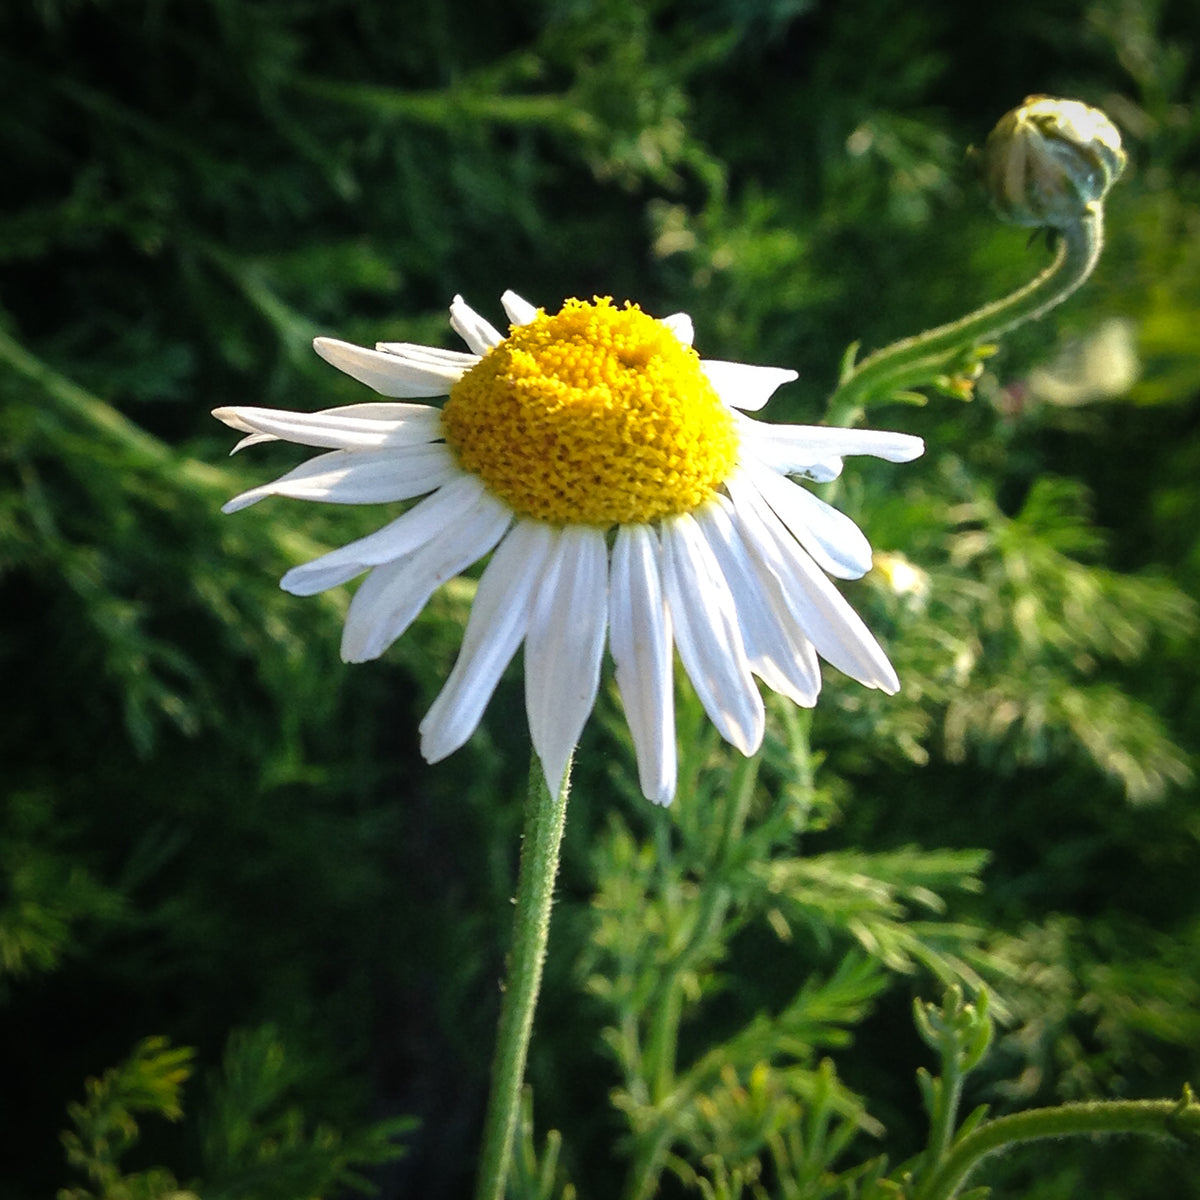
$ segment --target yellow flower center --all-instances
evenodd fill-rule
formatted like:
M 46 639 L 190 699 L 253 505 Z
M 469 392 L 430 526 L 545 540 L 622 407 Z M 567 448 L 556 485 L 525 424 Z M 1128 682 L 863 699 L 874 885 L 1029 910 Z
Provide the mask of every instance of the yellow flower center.
M 608 297 L 591 302 L 568 300 L 559 314 L 544 314 L 518 327 L 455 384 L 443 411 L 443 434 L 463 469 L 481 477 L 490 489 L 521 515 L 557 524 L 610 525 L 645 522 L 693 510 L 709 500 L 733 469 L 738 449 L 733 417 L 703 373 L 698 356 L 664 325 L 630 304 L 618 309 Z

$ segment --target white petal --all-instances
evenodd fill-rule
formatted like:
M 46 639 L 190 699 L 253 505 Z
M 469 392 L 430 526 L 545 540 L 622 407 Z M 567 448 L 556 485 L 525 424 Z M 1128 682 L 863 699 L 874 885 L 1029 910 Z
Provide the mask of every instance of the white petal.
M 797 372 L 789 369 L 705 359 L 701 361 L 701 367 L 722 401 L 732 408 L 748 411 L 761 409 L 779 387 L 798 378 Z
M 334 451 L 309 460 L 272 482 L 249 490 L 227 502 L 221 510 L 226 513 L 238 511 L 272 495 L 330 503 L 349 504 L 378 503 L 411 499 L 438 488 L 460 473 L 449 448 L 439 442 L 424 445 L 404 446 L 372 451 Z
M 448 526 L 436 537 L 398 559 L 375 568 L 356 592 L 347 612 L 340 655 L 345 662 L 362 662 L 379 657 L 414 621 L 437 588 L 492 550 L 512 521 L 512 513 L 484 492 L 476 504 L 462 511 L 458 522 Z
M 535 319 L 538 311 L 536 307 L 509 289 L 501 296 L 501 302 L 512 325 L 517 326 L 526 324 Z
M 281 581 L 281 588 L 296 595 L 311 595 L 348 581 L 368 569 L 408 554 L 458 522 L 464 508 L 475 503 L 484 491 L 484 484 L 475 476 L 461 474 L 377 531 L 287 572 Z M 494 504 L 501 505 L 500 501 L 491 498 Z
M 533 598 L 554 540 L 552 528 L 540 522 L 520 520 L 498 546 L 480 581 L 458 658 L 445 684 L 420 725 L 421 753 L 428 763 L 440 761 L 462 745 L 472 734 L 503 672 L 527 631 Z
M 657 535 L 645 525 L 629 525 L 618 528 L 612 552 L 609 598 L 610 647 L 615 666 L 615 677 L 634 744 L 641 788 L 648 800 L 667 805 L 674 796 L 677 778 L 671 621 L 662 592 Z
M 468 305 L 461 296 L 456 296 L 450 308 L 450 322 L 452 327 L 464 340 L 472 352 L 481 355 L 502 341 L 503 337 L 490 323 Z
M 533 605 L 524 653 L 526 704 L 532 742 L 545 771 L 547 785 L 552 795 L 558 795 L 566 766 L 594 704 L 598 689 L 607 622 L 607 548 L 603 531 L 582 525 L 563 528 L 541 580 Z
M 256 433 L 247 436 L 238 441 L 230 452 L 231 456 L 249 447 L 256 445 L 281 440 L 273 434 L 260 433 Z
M 693 517 L 684 514 L 662 522 L 662 569 L 664 589 L 680 658 L 709 717 L 723 737 L 745 755 L 753 754 L 761 743 L 765 721 L 763 702 L 750 672 L 731 594 L 714 556 Z
M 249 407 L 218 408 L 212 414 L 230 427 L 253 435 L 239 443 L 234 452 L 256 442 L 281 439 L 300 445 L 346 449 L 370 449 L 431 442 L 442 438 L 440 409 L 426 405 L 373 403 L 347 406 L 307 413 Z
M 748 553 L 731 516 L 733 504 L 722 496 L 694 513 L 695 518 L 716 558 L 733 596 L 737 618 L 752 671 L 772 689 L 804 707 L 815 705 L 821 686 L 821 678 L 815 649 L 788 613 L 773 579 Z
M 839 457 L 832 457 L 809 463 L 799 463 L 794 448 L 783 444 L 777 444 L 764 437 L 745 435 L 745 424 L 762 425 L 743 417 L 739 425 L 739 432 L 742 436 L 742 456 L 744 460 L 754 460 L 781 475 L 796 476 L 818 483 L 827 483 L 841 476 L 844 461 Z
M 829 483 L 841 476 L 844 461 L 840 458 L 832 458 L 813 463 L 798 469 L 780 468 L 771 463 L 766 464 L 779 473 L 803 478 L 809 481 L 819 483 Z
M 755 454 L 759 454 L 774 467 L 792 474 L 812 465 L 847 455 L 869 455 L 893 462 L 907 462 L 919 457 L 924 451 L 924 440 L 913 435 L 894 432 L 819 426 L 773 424 L 742 418 L 738 423 L 739 431 Z M 781 468 L 776 456 L 793 465 Z M 770 453 L 759 451 L 762 443 L 772 448 Z
M 401 415 L 428 410 L 429 406 L 418 405 L 392 404 L 373 402 L 366 405 L 342 406 L 313 413 L 302 413 L 248 406 L 227 406 L 212 410 L 211 415 L 233 429 L 242 432 L 257 432 L 260 427 L 260 421 L 281 416 L 305 420 L 350 410 L 367 409 L 385 408 L 399 410 Z
M 837 578 L 858 579 L 872 567 L 872 553 L 868 540 L 852 520 L 803 487 L 764 467 L 750 468 L 737 475 L 748 486 L 756 488 L 790 532 L 805 548 L 821 568 Z
M 662 321 L 682 344 L 690 347 L 694 340 L 694 325 L 689 314 L 680 312 L 661 319 Z
M 379 352 L 400 357 L 414 363 L 426 365 L 445 370 L 456 369 L 460 374 L 464 373 L 480 361 L 480 356 L 469 352 L 404 342 L 377 342 L 375 348 Z
M 868 687 L 876 687 L 890 694 L 900 689 L 897 676 L 879 644 L 856 613 L 753 489 L 740 487 L 734 497 L 734 520 L 751 554 L 777 582 L 783 600 L 795 622 L 823 658 L 843 672 Z
M 313 341 L 313 348 L 320 356 L 340 370 L 385 396 L 402 398 L 445 396 L 465 371 L 462 365 L 439 363 L 424 357 L 411 357 L 405 354 L 387 353 L 331 338 L 319 337 Z

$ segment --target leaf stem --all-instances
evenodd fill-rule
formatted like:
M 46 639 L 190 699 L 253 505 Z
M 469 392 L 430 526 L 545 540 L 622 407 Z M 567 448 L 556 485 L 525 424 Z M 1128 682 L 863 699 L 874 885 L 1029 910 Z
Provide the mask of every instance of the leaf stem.
M 570 777 L 569 764 L 558 797 L 552 795 L 546 785 L 541 765 L 534 753 L 531 762 L 515 907 L 513 940 L 509 956 L 494 1058 L 476 1195 L 476 1200 L 499 1200 L 503 1198 L 521 1102 L 521 1090 L 546 951 Z
M 961 1140 L 917 1194 L 918 1200 L 952 1200 L 970 1173 L 982 1159 L 1011 1145 L 1033 1140 L 1083 1134 L 1135 1133 L 1157 1135 L 1185 1135 L 1192 1139 L 1200 1138 L 1200 1107 L 1186 1091 L 1183 1100 L 1086 1102 L 1026 1111 L 997 1118 L 980 1126 Z

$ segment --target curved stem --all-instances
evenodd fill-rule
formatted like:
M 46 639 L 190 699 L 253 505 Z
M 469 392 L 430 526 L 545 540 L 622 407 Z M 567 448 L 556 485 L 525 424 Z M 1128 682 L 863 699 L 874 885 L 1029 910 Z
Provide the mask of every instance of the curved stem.
M 569 764 L 558 797 L 552 795 L 546 785 L 541 763 L 532 755 L 515 906 L 513 943 L 508 958 L 508 969 L 498 1029 L 475 1200 L 502 1200 L 511 1157 L 528 1049 L 548 939 L 552 902 L 564 824 L 570 773 Z
M 984 1157 L 1014 1144 L 1040 1139 L 1079 1134 L 1132 1133 L 1200 1137 L 1200 1107 L 1186 1093 L 1182 1101 L 1119 1101 L 1080 1103 L 1027 1111 L 997 1118 L 984 1124 L 962 1139 L 924 1186 L 917 1191 L 918 1200 L 952 1200 L 970 1173 Z
M 1034 279 L 1011 294 L 955 321 L 884 347 L 859 363 L 844 376 L 830 403 L 830 422 L 840 425 L 872 396 L 883 398 L 906 386 L 927 381 L 941 360 L 948 360 L 969 346 L 990 340 L 1026 321 L 1039 317 L 1069 296 L 1086 280 L 1097 263 L 1103 244 L 1103 216 L 1100 204 L 1091 204 L 1078 222 L 1056 229 L 1057 245 L 1054 260 Z

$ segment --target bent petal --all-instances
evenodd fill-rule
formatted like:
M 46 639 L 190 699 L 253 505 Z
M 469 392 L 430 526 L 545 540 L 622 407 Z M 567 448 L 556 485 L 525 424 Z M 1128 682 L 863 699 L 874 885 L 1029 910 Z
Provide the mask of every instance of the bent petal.
M 392 403 L 368 403 L 306 413 L 248 407 L 229 407 L 212 410 L 214 416 L 233 429 L 251 434 L 236 445 L 231 453 L 263 441 L 284 440 L 295 444 L 335 449 L 371 449 L 431 442 L 441 439 L 441 412 L 432 406 Z
M 385 352 L 326 337 L 317 337 L 313 343 L 314 350 L 326 361 L 384 396 L 402 398 L 446 396 L 467 368 L 459 364 L 441 362 L 431 357 L 398 352 Z
M 772 579 L 748 553 L 731 515 L 734 506 L 726 497 L 718 497 L 714 502 L 697 511 L 696 520 L 715 556 L 733 597 L 739 626 L 752 672 L 773 690 L 805 708 L 815 705 L 821 686 L 820 670 L 815 649 L 796 624 L 781 601 Z
M 663 324 L 667 326 L 679 341 L 686 346 L 692 346 L 694 341 L 694 326 L 690 314 L 679 312 L 661 319 Z
M 568 761 L 595 703 L 607 622 L 607 550 L 603 531 L 590 526 L 565 527 L 558 535 L 534 599 L 524 652 L 526 706 L 531 737 L 551 794 L 558 796 Z
M 375 568 L 358 589 L 348 609 L 341 646 L 342 661 L 357 663 L 377 658 L 411 625 L 437 589 L 493 549 L 512 522 L 512 514 L 485 496 L 461 513 L 459 521 L 447 528 L 443 535 L 392 561 Z
M 761 743 L 765 724 L 764 705 L 752 676 L 738 625 L 732 596 L 714 556 L 693 517 L 685 514 L 663 520 L 661 561 L 664 590 L 680 658 L 702 704 L 723 738 L 747 756 L 753 754 Z
M 519 522 L 501 542 L 481 578 L 457 660 L 445 684 L 420 724 L 421 752 L 428 763 L 438 762 L 462 746 L 474 730 L 501 676 L 527 632 L 533 598 L 555 539 L 551 527 L 528 520 Z
M 461 295 L 455 297 L 450 307 L 450 322 L 452 327 L 467 344 L 472 352 L 481 356 L 504 339 L 502 335 L 484 318 L 466 303 Z
M 612 552 L 609 593 L 610 648 L 615 665 L 615 680 L 635 748 L 640 785 L 644 795 L 655 803 L 668 804 L 674 795 L 677 777 L 671 620 L 663 595 L 657 534 L 647 525 L 627 525 L 617 530 Z
M 403 358 L 408 361 L 445 370 L 457 369 L 461 375 L 479 362 L 479 356 L 466 351 L 426 346 L 414 343 L 402 342 L 376 342 L 375 349 L 379 352 Z
M 798 378 L 798 374 L 794 370 L 706 359 L 701 361 L 701 368 L 723 402 L 730 407 L 745 411 L 755 411 L 762 408 L 779 387 Z
M 817 483 L 828 483 L 838 478 L 844 469 L 842 457 L 832 457 L 802 464 L 796 461 L 797 457 L 794 448 L 784 445 L 778 445 L 765 438 L 754 435 L 747 436 L 745 428 L 748 419 L 744 418 L 739 423 L 739 434 L 741 438 L 741 465 L 760 464 L 780 475 L 798 477 Z
M 272 495 L 337 504 L 363 504 L 407 500 L 433 491 L 461 473 L 448 448 L 439 442 L 371 451 L 334 451 L 309 460 L 272 482 L 249 490 L 230 500 L 221 508 L 226 514 L 238 511 Z
M 858 682 L 891 694 L 899 690 L 899 681 L 889 661 L 869 629 L 761 498 L 751 489 L 744 489 L 740 501 L 735 501 L 734 519 L 751 554 L 775 580 L 781 597 L 793 619 L 823 659 Z
M 755 470 L 751 468 L 740 473 L 727 483 L 731 496 L 735 490 L 747 487 L 754 488 L 822 569 L 837 578 L 850 579 L 861 578 L 872 566 L 872 554 L 869 542 L 852 520 L 805 488 L 766 468 Z
M 377 531 L 288 571 L 280 582 L 284 590 L 296 595 L 311 595 L 346 582 L 370 568 L 405 555 L 453 527 L 461 516 L 463 509 L 485 497 L 493 504 L 509 511 L 507 507 L 487 494 L 483 483 L 474 476 L 461 474 Z
M 514 326 L 528 323 L 536 318 L 538 311 L 537 307 L 525 300 L 514 291 L 508 290 L 501 296 L 501 302 L 510 321 Z
M 778 470 L 788 474 L 798 473 L 812 466 L 850 455 L 868 455 L 899 463 L 913 460 L 924 452 L 924 442 L 920 437 L 895 432 L 802 425 L 774 425 L 744 417 L 738 421 L 739 431 L 753 452 Z

